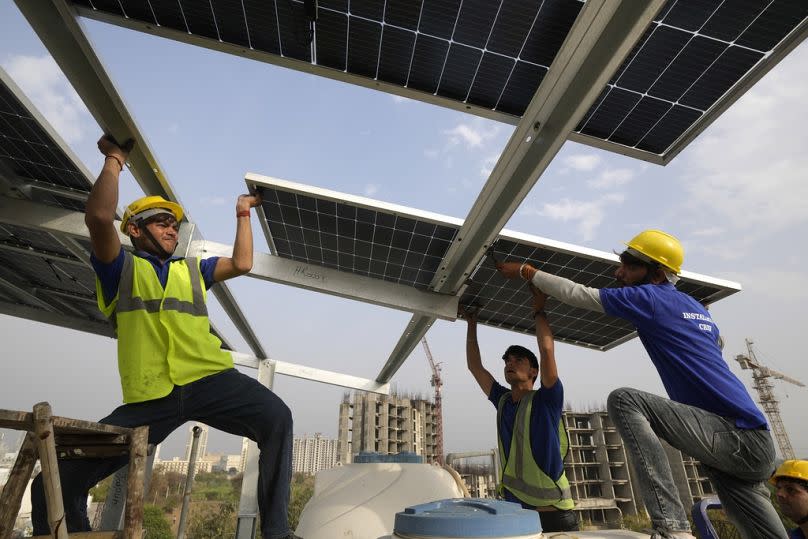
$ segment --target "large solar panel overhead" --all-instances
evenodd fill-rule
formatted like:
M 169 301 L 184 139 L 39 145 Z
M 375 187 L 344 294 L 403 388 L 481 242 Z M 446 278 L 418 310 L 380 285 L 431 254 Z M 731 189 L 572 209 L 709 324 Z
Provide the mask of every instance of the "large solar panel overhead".
M 263 225 L 271 252 L 280 257 L 407 285 L 420 289 L 427 289 L 462 224 L 461 220 L 399 206 L 256 175 L 248 175 L 248 185 L 263 196 Z M 562 276 L 592 287 L 614 286 L 613 272 L 618 263 L 615 255 L 555 242 L 541 238 L 502 231 L 492 251 L 493 258 L 532 262 L 545 271 Z M 532 334 L 534 326 L 531 314 L 530 294 L 523 282 L 505 279 L 496 272 L 493 262 L 487 257 L 482 260 L 461 293 L 460 304 L 478 307 L 480 323 L 500 328 Z M 552 300 L 548 304 L 549 319 L 558 340 L 595 349 L 606 350 L 634 336 L 633 327 L 624 321 L 602 314 L 566 306 Z M 709 304 L 738 290 L 737 284 L 685 273 L 678 287 L 699 301 Z
M 668 2 L 614 76 L 576 130 L 582 134 L 661 155 L 692 125 L 788 35 L 808 17 L 808 3 L 803 0 L 680 0 Z
M 316 23 L 311 27 L 304 2 L 171 0 L 71 0 L 81 14 L 179 40 L 188 41 L 218 49 L 386 90 L 405 89 L 407 96 L 478 113 L 514 123 L 522 116 L 585 3 L 579 0 L 320 0 Z M 761 65 L 777 48 L 784 48 L 787 35 L 805 32 L 808 4 L 803 0 L 669 0 L 576 129 L 584 142 L 598 141 L 599 146 L 618 151 L 631 147 L 641 155 L 664 155 L 680 137 L 710 120 L 703 114 L 722 100 L 731 100 L 729 89 L 765 70 Z

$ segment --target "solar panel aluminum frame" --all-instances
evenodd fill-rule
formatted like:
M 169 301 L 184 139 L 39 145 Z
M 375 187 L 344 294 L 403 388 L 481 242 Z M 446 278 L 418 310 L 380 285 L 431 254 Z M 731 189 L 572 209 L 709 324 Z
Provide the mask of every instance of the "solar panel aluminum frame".
M 160 195 L 169 200 L 181 203 L 145 137 L 129 112 L 114 84 L 94 50 L 74 10 L 63 0 L 47 0 L 40 2 L 17 0 L 16 4 L 73 86 L 102 129 L 120 141 L 133 139 L 136 143 L 128 158 L 131 172 L 145 193 L 152 195 Z M 267 357 L 266 351 L 239 306 L 226 283 L 220 283 L 211 290 L 253 352 L 260 357 Z M 190 216 L 186 211 L 186 219 L 191 222 Z

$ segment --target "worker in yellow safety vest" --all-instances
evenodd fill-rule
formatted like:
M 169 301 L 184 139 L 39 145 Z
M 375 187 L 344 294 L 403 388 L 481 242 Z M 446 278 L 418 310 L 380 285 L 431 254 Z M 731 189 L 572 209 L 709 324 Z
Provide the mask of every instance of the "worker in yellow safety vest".
M 294 539 L 287 520 L 291 468 L 293 423 L 290 410 L 278 396 L 254 379 L 235 370 L 231 354 L 221 348 L 221 342 L 211 331 L 206 304 L 207 290 L 216 283 L 250 272 L 253 261 L 253 243 L 250 219 L 251 209 L 261 204 L 260 195 L 240 195 L 236 204 L 236 233 L 232 257 L 186 258 L 174 256 L 184 215 L 181 205 L 156 196 L 146 196 L 135 201 L 126 208 L 119 230 L 130 238 L 134 251 L 124 250 L 115 226 L 119 178 L 133 144 L 119 145 L 106 135 L 98 141 L 98 148 L 105 157 L 103 168 L 87 200 L 85 221 L 89 230 L 92 247 L 91 261 L 96 274 L 97 299 L 100 310 L 111 322 L 118 336 L 118 365 L 124 403 L 100 422 L 125 427 L 149 426 L 149 444 L 158 444 L 185 421 L 198 421 L 225 432 L 253 439 L 260 449 L 258 488 L 258 502 L 264 539 Z M 68 532 L 91 531 L 87 510 L 88 489 L 126 464 L 126 457 L 89 459 L 58 462 Z M 42 479 L 38 475 L 32 488 L 33 535 L 49 535 Z
M 563 461 L 568 451 L 568 439 L 562 418 L 564 392 L 555 361 L 553 336 L 544 309 L 547 296 L 531 285 L 536 334 L 541 360 L 540 365 L 532 351 L 519 345 L 510 345 L 503 355 L 505 380 L 510 385 L 510 389 L 500 385 L 483 365 L 477 335 L 477 311 L 470 307 L 460 314 L 468 321 L 466 346 L 467 366 L 484 393 L 497 409 L 497 425 L 502 481 L 499 487 L 500 495 L 506 500 L 518 503 L 527 508 L 539 511 L 543 531 L 578 531 L 578 519 L 575 513 L 569 484 L 564 472 Z M 533 388 L 537 377 L 540 381 L 538 390 Z

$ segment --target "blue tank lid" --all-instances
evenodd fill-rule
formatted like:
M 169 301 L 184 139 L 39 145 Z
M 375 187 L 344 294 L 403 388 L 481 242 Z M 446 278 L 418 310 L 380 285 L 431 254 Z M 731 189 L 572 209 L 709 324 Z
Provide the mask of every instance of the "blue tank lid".
M 499 500 L 471 498 L 441 500 L 409 507 L 395 515 L 394 532 L 401 535 L 409 534 L 424 537 L 499 538 L 505 537 L 538 534 L 542 531 L 538 512 L 524 509 L 518 504 Z
M 360 463 L 423 463 L 423 458 L 422 456 L 412 452 L 403 452 L 395 454 L 385 454 L 374 452 L 361 452 L 353 457 L 353 463 L 357 464 Z

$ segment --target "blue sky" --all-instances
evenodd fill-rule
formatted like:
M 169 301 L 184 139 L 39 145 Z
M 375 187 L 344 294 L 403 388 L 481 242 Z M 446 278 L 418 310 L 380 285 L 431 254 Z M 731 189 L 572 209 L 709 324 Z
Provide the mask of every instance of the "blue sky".
M 182 201 L 208 240 L 233 243 L 235 198 L 245 190 L 244 173 L 252 172 L 462 218 L 469 210 L 512 131 L 510 126 L 390 95 L 85 20 L 92 43 Z M 808 47 L 801 45 L 665 168 L 568 142 L 507 225 L 509 229 L 609 251 L 643 228 L 660 228 L 679 236 L 685 245 L 687 270 L 741 282 L 745 290 L 710 309 L 726 340 L 725 357 L 748 388 L 752 378 L 730 359 L 745 350 L 744 337 L 754 338 L 761 358 L 772 367 L 808 383 L 808 364 L 803 360 L 807 257 L 804 248 L 808 227 L 808 164 L 803 131 L 808 122 Z M 408 314 L 243 277 L 232 282 L 232 290 L 272 358 L 374 379 L 410 318 Z M 0 334 L 10 346 L 0 369 L 0 408 L 27 409 L 40 400 L 50 400 L 57 414 L 92 419 L 108 414 L 120 401 L 113 340 L 0 316 Z M 94 174 L 102 164 L 94 144 L 101 132 L 11 0 L 0 1 L 0 62 Z M 427 336 L 434 356 L 443 366 L 445 445 L 448 452 L 495 447 L 495 412 L 464 367 L 465 323 L 438 321 Z M 605 354 L 559 344 L 557 354 L 567 401 L 578 409 L 601 406 L 611 389 L 627 385 L 663 394 L 659 378 L 636 339 Z M 336 436 L 338 408 L 343 389 L 277 376 L 275 387 L 295 413 L 295 432 Z M 808 435 L 802 427 L 808 407 L 808 389 L 776 383 L 784 420 L 798 454 L 808 458 Z M 482 327 L 480 334 L 484 361 L 496 377 L 502 378 L 500 354 L 508 344 L 535 345 L 529 337 Z M 419 347 L 393 380 L 401 391 L 430 394 L 428 365 Z M 237 452 L 240 441 L 212 433 L 208 449 Z M 140 194 L 128 172 L 122 181 L 121 205 Z M 215 305 L 214 320 L 236 344 L 247 350 Z M 170 437 L 162 455 L 181 454 L 185 433 Z M 257 250 L 268 251 L 260 228 L 255 226 Z

